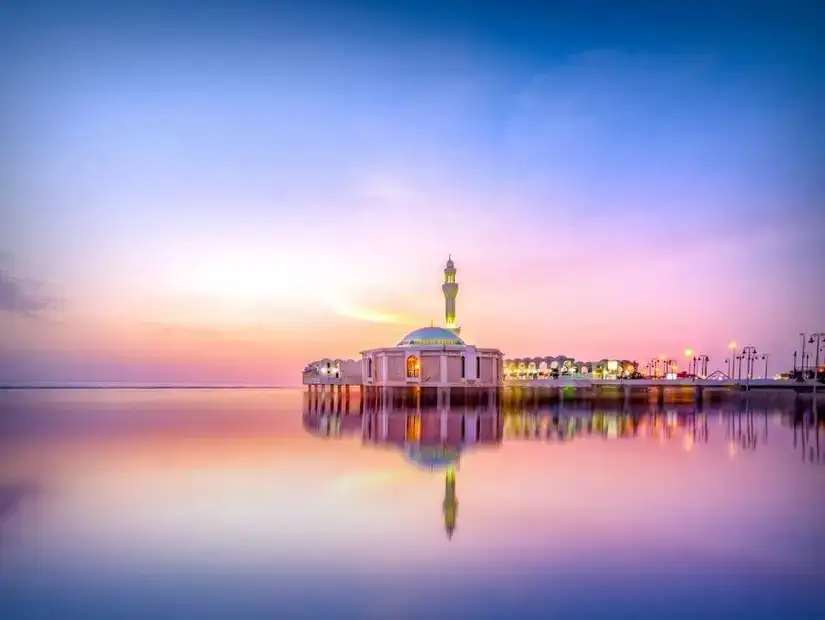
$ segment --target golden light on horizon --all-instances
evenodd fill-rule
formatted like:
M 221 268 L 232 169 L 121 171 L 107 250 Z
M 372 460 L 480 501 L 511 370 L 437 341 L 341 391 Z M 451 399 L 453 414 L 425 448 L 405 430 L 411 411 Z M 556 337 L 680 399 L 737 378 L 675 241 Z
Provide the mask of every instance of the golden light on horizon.
M 684 353 L 686 357 L 692 357 L 693 355 L 693 350 L 689 348 L 685 349 Z

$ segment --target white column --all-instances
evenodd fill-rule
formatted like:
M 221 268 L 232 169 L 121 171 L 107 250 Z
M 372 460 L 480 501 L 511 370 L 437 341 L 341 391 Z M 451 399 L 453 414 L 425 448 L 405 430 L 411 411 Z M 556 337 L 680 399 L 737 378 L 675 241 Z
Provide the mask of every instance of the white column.
M 386 354 L 381 357 L 382 371 L 382 376 L 381 383 L 386 384 L 388 380 L 388 358 Z
M 439 362 L 440 368 L 440 385 L 447 385 L 448 374 L 447 355 L 445 351 L 440 354 Z

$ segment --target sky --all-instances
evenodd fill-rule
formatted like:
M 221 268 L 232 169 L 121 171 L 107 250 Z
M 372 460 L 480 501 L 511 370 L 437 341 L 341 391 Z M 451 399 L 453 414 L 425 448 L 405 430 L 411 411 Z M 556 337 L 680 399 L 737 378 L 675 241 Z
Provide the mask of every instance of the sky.
M 685 347 L 711 356 L 710 369 L 723 368 L 729 341 L 770 353 L 772 371 L 789 369 L 802 332 L 825 331 L 825 176 L 825 87 L 820 79 L 825 59 L 816 3 L 561 3 L 551 8 L 528 2 L 225 2 L 65 3 L 32 1 L 3 3 L 0 15 L 0 382 L 125 382 L 298 384 L 304 363 L 323 357 L 355 358 L 362 349 L 393 344 L 415 327 L 443 322 L 442 269 L 450 253 L 458 270 L 457 316 L 465 341 L 501 349 L 507 357 L 565 355 L 584 360 L 618 357 L 643 361 L 662 354 L 682 359 Z

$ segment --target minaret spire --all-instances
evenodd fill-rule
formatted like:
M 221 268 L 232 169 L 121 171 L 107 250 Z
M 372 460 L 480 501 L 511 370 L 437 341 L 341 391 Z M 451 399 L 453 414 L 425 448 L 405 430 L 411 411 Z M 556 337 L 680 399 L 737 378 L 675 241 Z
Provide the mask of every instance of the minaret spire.
M 458 291 L 458 285 L 456 282 L 456 270 L 450 254 L 448 254 L 448 260 L 444 272 L 444 282 L 442 286 L 442 290 L 445 298 L 445 327 L 458 335 L 460 331 L 456 321 L 456 299 Z

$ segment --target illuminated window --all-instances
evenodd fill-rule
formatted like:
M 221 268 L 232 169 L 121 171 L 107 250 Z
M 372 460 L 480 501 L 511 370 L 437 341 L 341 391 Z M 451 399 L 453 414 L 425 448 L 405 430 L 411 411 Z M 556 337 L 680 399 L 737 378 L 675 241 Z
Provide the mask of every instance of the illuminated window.
M 412 355 L 407 358 L 407 378 L 420 378 L 420 363 L 418 357 L 414 355 Z

